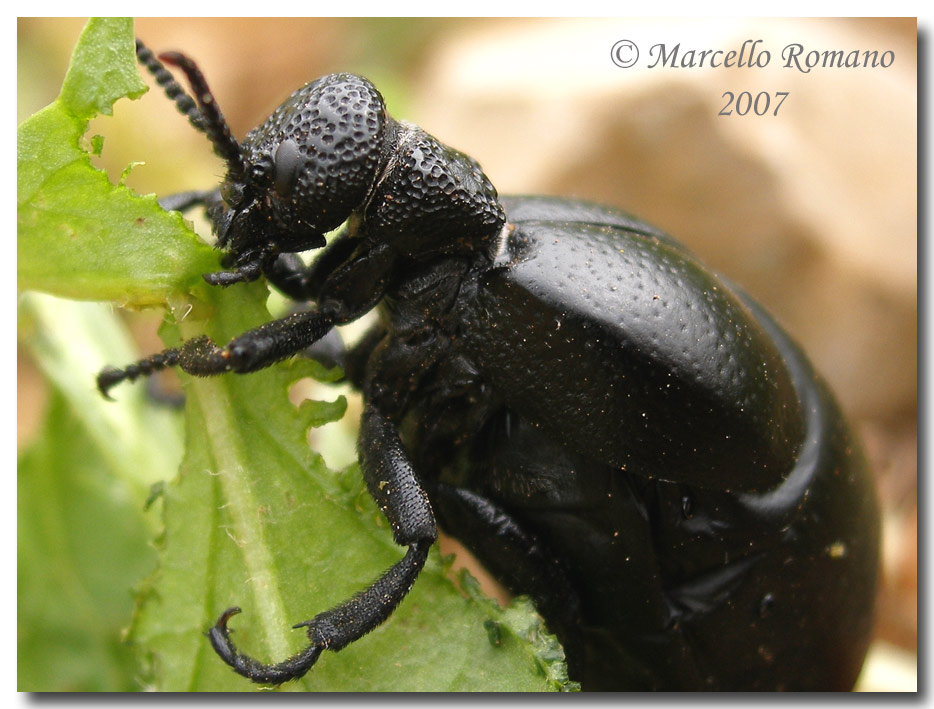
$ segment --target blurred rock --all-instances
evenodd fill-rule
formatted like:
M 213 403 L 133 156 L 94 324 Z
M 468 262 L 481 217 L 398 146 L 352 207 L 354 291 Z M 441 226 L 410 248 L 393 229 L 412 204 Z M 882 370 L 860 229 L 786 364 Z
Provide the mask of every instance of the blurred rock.
M 894 417 L 914 412 L 917 386 L 916 27 L 913 21 L 754 20 L 598 20 L 506 22 L 447 39 L 429 65 L 414 118 L 430 132 L 479 159 L 501 192 L 528 192 L 573 196 L 619 206 L 664 228 L 689 245 L 708 265 L 738 283 L 765 304 L 805 347 L 853 417 Z M 649 46 L 659 43 L 682 48 L 739 50 L 745 39 L 759 39 L 772 56 L 767 68 L 647 68 Z M 782 47 L 800 42 L 805 50 L 893 50 L 896 61 L 887 69 L 815 69 L 807 74 L 783 68 Z M 725 91 L 760 93 L 790 92 L 777 115 L 718 116 Z M 638 67 L 620 70 L 610 62 L 610 47 L 622 37 L 634 41 L 642 50 Z
M 861 692 L 918 692 L 917 665 L 917 658 L 913 655 L 887 643 L 877 643 L 871 649 L 855 689 Z

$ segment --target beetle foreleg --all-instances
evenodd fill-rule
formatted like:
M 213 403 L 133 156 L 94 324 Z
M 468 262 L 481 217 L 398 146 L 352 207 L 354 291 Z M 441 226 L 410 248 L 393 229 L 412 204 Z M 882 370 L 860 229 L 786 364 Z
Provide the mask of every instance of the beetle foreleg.
M 222 349 L 206 336 L 188 340 L 180 348 L 172 348 L 143 359 L 122 369 L 107 367 L 99 373 L 97 379 L 98 390 L 108 399 L 111 387 L 125 380 L 133 381 L 137 378 L 171 366 L 178 366 L 185 372 L 198 376 L 208 376 L 228 372 L 245 373 L 260 370 L 303 350 L 325 335 L 339 320 L 334 309 L 323 308 L 319 310 L 296 313 L 260 326 L 235 338 Z
M 306 265 L 297 253 L 287 252 L 281 254 L 264 269 L 264 273 L 272 285 L 289 298 L 300 301 L 317 300 L 320 294 L 320 288 L 330 274 L 350 259 L 354 251 L 360 244 L 360 239 L 351 235 L 345 229 L 322 250 L 310 265 Z

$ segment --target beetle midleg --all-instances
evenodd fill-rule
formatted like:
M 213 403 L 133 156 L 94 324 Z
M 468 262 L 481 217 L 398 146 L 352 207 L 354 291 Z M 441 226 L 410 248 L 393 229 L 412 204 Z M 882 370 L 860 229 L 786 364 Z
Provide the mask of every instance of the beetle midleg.
M 395 541 L 408 549 L 404 558 L 393 565 L 373 584 L 347 601 L 293 627 L 306 627 L 310 643 L 305 650 L 278 664 L 265 665 L 239 652 L 229 637 L 227 622 L 240 609 L 228 608 L 209 632 L 212 644 L 220 656 L 240 674 L 260 683 L 279 683 L 302 676 L 310 669 L 324 648 L 337 651 L 371 631 L 387 619 L 410 590 L 426 561 L 428 552 L 437 535 L 435 520 L 427 495 L 417 477 L 392 423 L 371 405 L 365 407 L 361 423 L 360 461 L 369 490 L 390 523 Z
M 401 545 L 408 545 L 416 541 L 434 542 L 437 534 L 435 519 L 428 496 L 416 474 L 394 426 L 385 415 L 368 403 L 365 407 L 361 422 L 359 441 L 360 464 L 363 470 L 369 492 L 388 519 L 392 528 L 395 541 Z

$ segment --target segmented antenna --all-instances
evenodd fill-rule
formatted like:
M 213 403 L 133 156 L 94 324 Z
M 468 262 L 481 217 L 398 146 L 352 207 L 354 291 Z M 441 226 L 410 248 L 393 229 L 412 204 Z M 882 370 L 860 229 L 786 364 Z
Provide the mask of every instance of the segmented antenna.
M 136 53 L 139 61 L 154 77 L 158 85 L 162 87 L 169 98 L 175 102 L 180 112 L 187 117 L 193 126 L 200 132 L 206 133 L 201 114 L 195 102 L 176 81 L 172 75 L 150 49 L 137 38 L 136 43 Z
M 169 52 L 161 54 L 157 57 L 141 42 L 136 39 L 137 58 L 147 69 L 194 127 L 208 136 L 217 154 L 225 161 L 232 172 L 241 176 L 244 172 L 242 154 L 239 144 L 233 136 L 202 73 L 193 60 L 179 52 Z M 186 75 L 194 93 L 193 100 L 174 79 L 162 62 L 179 67 Z

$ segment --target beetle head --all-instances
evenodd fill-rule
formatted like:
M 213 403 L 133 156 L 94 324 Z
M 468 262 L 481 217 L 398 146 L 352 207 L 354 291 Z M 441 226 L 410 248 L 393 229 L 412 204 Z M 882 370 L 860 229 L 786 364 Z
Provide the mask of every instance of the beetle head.
M 226 252 L 222 263 L 234 272 L 205 275 L 209 282 L 223 284 L 253 279 L 280 254 L 325 246 L 325 233 L 339 226 L 361 207 L 387 160 L 387 135 L 392 130 L 381 94 L 364 78 L 348 74 L 333 74 L 317 80 L 294 92 L 262 125 L 250 132 L 241 144 L 235 140 L 200 70 L 191 59 L 175 51 L 159 55 L 159 59 L 184 71 L 193 90 L 196 107 L 151 53 L 138 41 L 136 53 L 195 127 L 205 133 L 228 168 L 221 190 L 222 201 L 212 205 L 210 216 L 217 234 L 217 246 Z
M 454 254 L 492 253 L 505 216 L 495 190 L 474 159 L 444 145 L 418 127 L 392 119 L 387 114 L 382 96 L 368 80 L 352 74 L 331 74 L 310 83 L 293 93 L 262 125 L 250 132 L 241 144 L 234 139 L 201 72 L 191 59 L 173 51 L 158 58 L 183 70 L 195 95 L 193 101 L 145 46 L 137 41 L 137 55 L 193 125 L 209 137 L 217 154 L 227 163 L 227 173 L 220 190 L 222 199 L 210 203 L 210 216 L 218 237 L 217 246 L 226 252 L 222 265 L 233 270 L 204 275 L 210 284 L 224 285 L 257 278 L 281 254 L 325 246 L 325 234 L 355 215 L 358 232 L 366 244 L 386 243 L 402 258 L 419 260 Z
M 233 214 L 223 238 L 233 248 L 254 239 L 257 228 L 282 251 L 298 251 L 324 245 L 324 233 L 336 228 L 363 204 L 386 160 L 384 149 L 389 128 L 383 99 L 367 79 L 349 74 L 333 74 L 314 81 L 295 92 L 260 126 L 250 132 L 240 147 L 245 174 L 230 170 L 221 191 Z

